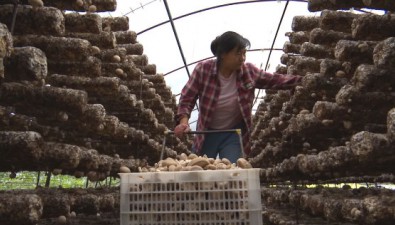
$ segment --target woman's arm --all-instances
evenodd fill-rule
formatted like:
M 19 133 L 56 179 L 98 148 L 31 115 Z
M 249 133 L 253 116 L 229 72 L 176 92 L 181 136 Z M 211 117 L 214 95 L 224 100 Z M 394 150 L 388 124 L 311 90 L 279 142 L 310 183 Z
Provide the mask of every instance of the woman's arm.
M 294 75 L 283 74 L 273 73 L 273 74 L 265 71 L 254 66 L 254 65 L 250 64 L 252 67 L 249 69 L 253 70 L 253 73 L 256 74 L 255 79 L 255 87 L 261 89 L 291 89 L 295 87 L 297 85 L 301 83 L 302 76 Z

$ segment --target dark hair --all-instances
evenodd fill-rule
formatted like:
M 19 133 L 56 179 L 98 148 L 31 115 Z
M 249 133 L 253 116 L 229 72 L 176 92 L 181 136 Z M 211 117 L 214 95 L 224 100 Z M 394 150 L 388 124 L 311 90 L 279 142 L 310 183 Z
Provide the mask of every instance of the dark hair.
M 227 53 L 236 47 L 240 50 L 246 48 L 250 47 L 250 41 L 239 34 L 235 32 L 231 31 L 227 31 L 221 35 L 216 37 L 211 43 L 210 49 L 214 56 L 218 57 L 222 55 L 223 53 Z

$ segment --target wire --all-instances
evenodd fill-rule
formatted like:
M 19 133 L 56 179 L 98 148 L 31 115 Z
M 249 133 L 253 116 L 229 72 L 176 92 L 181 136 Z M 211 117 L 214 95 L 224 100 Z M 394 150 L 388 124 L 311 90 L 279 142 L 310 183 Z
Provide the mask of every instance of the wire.
M 280 1 L 278 0 L 254 0 L 252 1 L 243 1 L 235 2 L 219 5 L 214 6 L 202 9 L 195 11 L 176 17 L 172 19 L 173 21 L 192 15 L 197 14 L 202 12 L 219 8 L 224 7 L 242 4 L 255 3 L 263 2 L 267 2 Z M 167 20 L 145 29 L 139 32 L 137 32 L 137 35 L 139 35 L 155 28 L 170 22 L 170 20 Z M 301 2 L 306 3 L 309 1 L 305 0 L 286 0 L 288 1 Z M 279 0 L 282 1 L 286 1 L 284 0 Z
M 190 74 L 186 61 L 181 44 L 179 40 L 178 36 L 173 20 L 170 10 L 168 5 L 167 0 L 164 0 L 164 4 L 170 21 L 175 38 L 183 61 L 185 69 L 186 69 L 188 76 L 189 78 L 190 76 Z
M 287 1 L 284 8 L 281 18 L 277 27 L 277 29 L 272 43 L 271 50 L 270 49 L 269 53 L 265 67 L 265 71 L 267 70 L 269 63 L 272 51 L 278 35 L 282 22 L 284 17 L 290 0 L 287 0 Z M 254 100 L 253 104 L 254 106 L 256 102 L 261 91 L 261 89 L 259 89 L 257 94 Z

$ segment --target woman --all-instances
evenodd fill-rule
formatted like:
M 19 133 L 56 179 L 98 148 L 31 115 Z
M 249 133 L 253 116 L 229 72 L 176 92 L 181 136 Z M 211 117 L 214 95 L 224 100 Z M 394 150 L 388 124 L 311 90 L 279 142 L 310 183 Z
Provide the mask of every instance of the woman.
M 250 151 L 249 139 L 251 130 L 252 109 L 255 93 L 255 88 L 264 89 L 292 89 L 300 82 L 301 77 L 297 76 L 267 73 L 250 63 L 245 63 L 246 57 L 246 49 L 250 47 L 250 41 L 236 32 L 228 31 L 217 37 L 211 42 L 211 50 L 216 58 L 204 61 L 197 64 L 189 80 L 182 90 L 176 117 L 177 125 L 174 130 L 176 136 L 181 137 L 190 130 L 188 121 L 191 113 L 196 103 L 199 98 L 199 111 L 197 123 L 197 131 L 232 129 L 241 129 L 243 137 L 243 148 L 241 147 L 239 137 L 237 133 L 211 133 L 203 135 L 196 135 L 194 145 L 194 152 L 200 155 L 206 155 L 211 158 L 219 157 L 228 159 L 234 163 L 239 158 L 243 156 L 242 149 L 247 157 Z

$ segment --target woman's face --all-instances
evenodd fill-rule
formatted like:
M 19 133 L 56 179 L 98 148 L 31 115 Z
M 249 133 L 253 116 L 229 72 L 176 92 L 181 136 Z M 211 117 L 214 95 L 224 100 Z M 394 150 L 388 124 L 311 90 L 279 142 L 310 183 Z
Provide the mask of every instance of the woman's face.
M 244 63 L 246 59 L 246 49 L 244 48 L 240 49 L 236 47 L 235 48 L 228 52 L 223 54 L 221 64 L 225 67 L 232 70 L 237 70 L 241 68 L 241 67 Z

